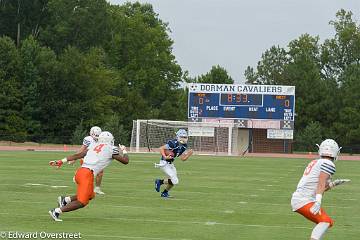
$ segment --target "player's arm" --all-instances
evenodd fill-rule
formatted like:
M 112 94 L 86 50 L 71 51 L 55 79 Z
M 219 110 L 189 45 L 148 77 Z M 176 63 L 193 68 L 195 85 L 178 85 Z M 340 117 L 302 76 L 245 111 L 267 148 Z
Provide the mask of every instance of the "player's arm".
M 321 171 L 319 177 L 319 179 L 316 192 L 316 199 L 314 204 L 311 208 L 310 211 L 315 215 L 319 213 L 321 208 L 321 204 L 323 193 L 326 191 L 327 185 L 328 180 L 330 179 L 330 175 L 328 173 Z
M 333 181 L 328 181 L 326 186 L 326 190 L 325 191 L 331 190 L 331 189 L 335 188 L 335 187 L 351 181 L 350 179 L 336 179 Z
M 173 159 L 173 156 L 169 155 L 166 155 L 165 151 L 168 150 L 169 150 L 169 146 L 170 145 L 166 144 L 160 147 L 160 154 L 162 155 L 163 159 Z
M 113 156 L 112 154 L 112 158 L 126 165 L 127 164 L 129 163 L 129 157 L 126 150 L 126 147 L 122 145 L 119 145 L 119 147 L 116 151 L 115 149 Z
M 180 157 L 180 158 L 182 161 L 186 161 L 193 153 L 193 151 L 194 150 L 190 149 L 189 150 L 183 153 Z
M 76 152 L 79 153 L 80 153 L 87 149 L 89 147 L 86 145 L 82 145 L 78 151 Z M 69 160 L 67 163 L 71 165 L 75 163 L 76 160 Z
M 77 152 L 78 153 L 80 153 L 84 151 L 89 147 L 85 145 L 84 145 L 83 144 Z
M 72 155 L 66 157 L 60 160 L 52 161 L 51 161 L 48 163 L 52 166 L 57 166 L 58 168 L 62 166 L 62 164 L 63 164 L 69 161 L 73 161 L 85 157 L 86 154 L 88 150 L 86 147 L 82 152 L 79 152 Z
M 330 178 L 330 175 L 329 174 L 324 172 L 320 172 L 318 185 L 317 187 L 316 194 L 322 194 L 326 191 L 327 187 L 328 184 L 327 184 Z

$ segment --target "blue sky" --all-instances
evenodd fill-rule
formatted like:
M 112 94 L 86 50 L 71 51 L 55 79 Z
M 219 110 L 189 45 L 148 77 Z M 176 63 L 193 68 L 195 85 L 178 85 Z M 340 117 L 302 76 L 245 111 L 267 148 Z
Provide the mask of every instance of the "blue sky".
M 245 1 L 241 0 L 139 0 L 139 2 L 152 4 L 155 11 L 163 21 L 168 23 L 171 30 L 170 37 L 174 40 L 173 53 L 183 70 L 189 71 L 190 75 L 194 77 L 209 71 L 213 65 L 219 65 L 227 70 L 236 83 L 245 83 L 244 72 L 247 66 L 256 67 L 257 63 L 261 58 L 262 53 L 275 44 L 285 48 L 289 42 L 297 38 L 302 34 L 307 33 L 313 36 L 319 35 L 321 42 L 334 36 L 334 30 L 329 24 L 329 20 L 334 20 L 336 12 L 342 8 L 354 12 L 354 18 L 359 24 L 360 18 L 360 0 L 249 0 Z M 107 0 L 112 4 L 124 4 L 125 0 Z

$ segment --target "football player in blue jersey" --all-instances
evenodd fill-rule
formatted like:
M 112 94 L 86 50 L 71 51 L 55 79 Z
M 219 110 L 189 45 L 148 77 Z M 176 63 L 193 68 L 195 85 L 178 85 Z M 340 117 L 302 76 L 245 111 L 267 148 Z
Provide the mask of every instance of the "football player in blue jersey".
M 161 197 L 166 198 L 170 197 L 169 192 L 171 188 L 179 183 L 178 177 L 177 176 L 177 172 L 174 163 L 175 157 L 180 157 L 181 161 L 186 161 L 193 153 L 193 149 L 187 149 L 188 134 L 185 129 L 181 129 L 176 132 L 176 139 L 169 140 L 166 144 L 160 147 L 161 158 L 159 164 L 155 164 L 155 167 L 159 167 L 166 175 L 167 177 L 163 179 L 155 179 L 155 191 L 160 192 L 161 185 L 165 184 L 165 189 L 161 192 Z

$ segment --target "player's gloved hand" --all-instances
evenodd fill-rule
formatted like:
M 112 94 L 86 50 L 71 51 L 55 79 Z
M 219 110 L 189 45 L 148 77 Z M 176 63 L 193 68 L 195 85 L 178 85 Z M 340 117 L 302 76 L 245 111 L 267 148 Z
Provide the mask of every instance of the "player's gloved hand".
M 57 160 L 55 161 L 51 161 L 50 160 L 49 165 L 52 166 L 59 168 L 63 165 L 63 162 L 61 160 Z
M 320 209 L 321 209 L 321 205 L 322 195 L 320 194 L 316 194 L 316 200 L 314 204 L 310 209 L 310 212 L 315 215 L 319 214 L 317 213 L 321 214 Z
M 331 189 L 337 186 L 351 181 L 350 179 L 337 179 L 329 183 L 329 188 Z
M 60 160 L 50 161 L 49 164 L 51 166 L 56 166 L 54 167 L 60 168 L 63 164 L 63 163 L 67 162 L 67 158 L 65 158 Z
M 121 155 L 127 154 L 127 151 L 125 146 L 120 144 L 119 145 L 119 150 Z

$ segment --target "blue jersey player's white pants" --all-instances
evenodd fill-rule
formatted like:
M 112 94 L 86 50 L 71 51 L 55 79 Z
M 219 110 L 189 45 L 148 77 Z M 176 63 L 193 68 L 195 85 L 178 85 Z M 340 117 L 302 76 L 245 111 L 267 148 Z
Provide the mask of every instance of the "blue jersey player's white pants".
M 168 163 L 167 161 L 161 160 L 160 159 L 160 164 L 158 165 L 163 172 L 167 175 L 173 184 L 174 185 L 178 184 L 179 182 L 177 175 L 177 171 L 174 164 L 172 163 Z

